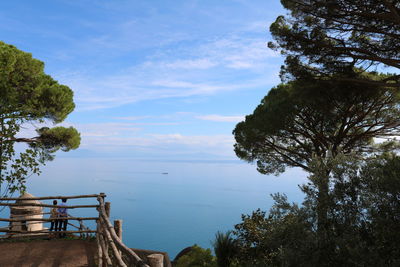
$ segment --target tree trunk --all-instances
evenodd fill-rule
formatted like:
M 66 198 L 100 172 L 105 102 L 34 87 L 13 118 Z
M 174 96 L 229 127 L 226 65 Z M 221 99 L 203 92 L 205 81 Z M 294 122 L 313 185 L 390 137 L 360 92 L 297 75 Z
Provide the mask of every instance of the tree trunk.
M 318 191 L 316 212 L 317 214 L 317 230 L 318 246 L 319 262 L 320 264 L 329 262 L 330 254 L 329 243 L 329 223 L 328 219 L 329 197 L 329 172 L 322 176 L 324 177 L 319 177 L 317 184 Z

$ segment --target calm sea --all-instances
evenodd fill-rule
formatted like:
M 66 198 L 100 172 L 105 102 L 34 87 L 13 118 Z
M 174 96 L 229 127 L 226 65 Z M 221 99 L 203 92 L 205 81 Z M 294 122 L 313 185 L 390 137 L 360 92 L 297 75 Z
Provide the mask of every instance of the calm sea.
M 305 174 L 298 170 L 290 170 L 280 177 L 261 175 L 256 171 L 255 166 L 238 161 L 213 162 L 195 161 L 147 161 L 130 159 L 80 158 L 58 158 L 44 166 L 42 176 L 29 178 L 27 191 L 35 196 L 89 194 L 104 192 L 108 195 L 106 200 L 111 202 L 111 219 L 123 219 L 123 240 L 129 247 L 166 251 L 172 260 L 177 253 L 185 247 L 197 244 L 203 247 L 210 247 L 216 232 L 231 230 L 233 226 L 241 221 L 241 214 L 247 214 L 258 208 L 268 210 L 272 204 L 271 193 L 279 192 L 286 193 L 291 201 L 299 202 L 303 198 L 297 186 L 305 181 Z M 71 210 L 71 215 L 96 215 L 93 211 L 79 211 Z M 1 217 L 8 216 L 9 210 L 1 212 Z M 69 204 L 82 204 L 72 199 Z M 84 203 L 96 203 L 92 200 Z

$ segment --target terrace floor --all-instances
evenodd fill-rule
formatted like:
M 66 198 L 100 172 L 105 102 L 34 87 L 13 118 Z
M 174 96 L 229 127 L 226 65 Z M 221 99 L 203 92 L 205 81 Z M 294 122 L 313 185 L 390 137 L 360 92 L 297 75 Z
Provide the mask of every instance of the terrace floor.
M 58 266 L 69 267 L 95 266 L 96 242 L 81 240 L 70 240 L 58 239 L 56 240 L 36 240 L 21 242 L 0 242 L 0 266 L 5 267 L 22 267 L 27 266 L 31 267 L 46 266 L 54 267 Z

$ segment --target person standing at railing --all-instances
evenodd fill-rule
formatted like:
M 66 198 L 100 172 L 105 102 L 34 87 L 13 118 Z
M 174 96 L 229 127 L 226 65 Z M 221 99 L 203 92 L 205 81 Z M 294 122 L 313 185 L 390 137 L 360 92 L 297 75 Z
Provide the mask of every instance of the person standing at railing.
M 58 227 L 59 223 L 58 216 L 58 211 L 56 207 L 55 207 L 51 209 L 50 215 L 50 219 L 52 219 L 50 228 L 50 232 L 54 230 L 55 231 L 57 231 L 59 226 Z M 57 205 L 57 200 L 53 200 L 53 205 Z M 55 236 L 53 235 L 52 235 L 53 237 Z
M 65 207 L 60 207 L 57 209 L 58 217 L 61 218 L 67 218 L 68 216 L 66 205 L 67 199 L 63 198 L 61 203 L 60 206 L 64 206 Z M 59 231 L 66 231 L 67 229 L 68 220 L 66 219 L 62 219 L 64 220 L 59 220 Z M 66 233 L 63 233 L 59 236 L 62 237 L 66 237 Z

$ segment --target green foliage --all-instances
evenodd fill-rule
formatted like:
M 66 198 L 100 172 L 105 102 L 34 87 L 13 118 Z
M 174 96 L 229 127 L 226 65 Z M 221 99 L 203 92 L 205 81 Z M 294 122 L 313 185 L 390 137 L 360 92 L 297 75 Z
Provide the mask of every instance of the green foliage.
M 274 196 L 275 204 L 268 213 L 258 210 L 249 215 L 242 215 L 242 223 L 235 226 L 235 233 L 239 248 L 238 258 L 242 266 L 321 266 L 396 266 L 400 264 L 400 247 L 398 243 L 400 239 L 400 157 L 390 153 L 386 153 L 380 156 L 363 160 L 353 155 L 339 155 L 324 163 L 313 162 L 312 167 L 325 169 L 324 164 L 329 164 L 331 169 L 327 209 L 327 225 L 325 238 L 321 241 L 317 227 L 318 188 L 311 182 L 301 187 L 306 196 L 301 207 L 288 203 L 286 197 L 278 194 Z
M 44 63 L 33 58 L 31 54 L 18 50 L 16 47 L 0 42 L 0 195 L 6 195 L 18 190 L 24 191 L 26 178 L 30 175 L 40 173 L 39 166 L 54 158 L 54 153 L 60 149 L 64 151 L 78 148 L 80 143 L 80 134 L 73 128 L 56 127 L 52 128 L 44 127 L 37 129 L 38 136 L 28 137 L 20 135 L 21 128 L 27 124 L 42 123 L 58 123 L 63 121 L 74 108 L 72 89 L 60 84 L 44 72 Z M 27 144 L 25 148 L 21 145 L 16 148 L 16 143 Z
M 71 127 L 67 128 L 63 127 L 56 127 L 52 128 L 44 127 L 37 130 L 39 134 L 40 143 L 44 148 L 49 149 L 52 153 L 60 149 L 65 152 L 69 151 L 69 150 L 78 148 L 80 144 L 80 136 L 78 132 L 75 128 Z
M 66 86 L 60 84 L 44 73 L 44 63 L 36 59 L 32 58 L 31 54 L 19 50 L 13 46 L 0 42 L 0 93 L 1 113 L 8 115 L 5 117 L 16 119 L 20 121 L 28 121 L 44 119 L 49 119 L 54 122 L 60 122 L 64 120 L 69 113 L 73 111 L 74 107 L 72 90 Z
M 237 241 L 240 248 L 238 258 L 240 263 L 239 266 L 318 266 L 313 259 L 316 248 L 316 234 L 312 230 L 313 223 L 308 220 L 308 210 L 305 208 L 300 208 L 295 205 L 289 204 L 285 195 L 277 194 L 273 196 L 275 203 L 268 214 L 258 209 L 250 215 L 242 215 L 243 222 L 235 226 L 235 233 L 237 237 Z M 299 263 L 307 263 L 304 265 L 299 265 Z
M 399 136 L 399 97 L 400 75 L 365 72 L 372 66 L 381 65 L 400 68 L 400 5 L 395 1 L 368 0 L 364 1 L 342 0 L 323 1 L 291 0 L 280 0 L 289 13 L 288 17 L 279 16 L 270 28 L 276 43 L 269 43 L 270 48 L 278 50 L 287 57 L 281 71 L 281 79 L 287 83 L 273 88 L 251 115 L 237 125 L 234 131 L 236 141 L 235 150 L 238 157 L 250 162 L 256 162 L 258 171 L 265 174 L 280 174 L 288 167 L 300 167 L 309 173 L 309 182 L 301 187 L 306 196 L 302 206 L 289 204 L 284 196 L 275 195 L 276 203 L 269 213 L 258 210 L 242 217 L 243 222 L 234 228 L 240 250 L 237 258 L 243 266 L 400 266 L 398 237 L 400 221 L 399 206 L 400 199 L 398 183 L 400 167 L 398 157 L 388 153 L 399 149 L 399 143 L 394 137 Z M 378 144 L 374 143 L 375 138 L 382 138 L 388 141 Z
M 238 251 L 238 246 L 237 248 L 236 242 L 231 235 L 231 231 L 229 231 L 226 233 L 217 232 L 216 237 L 215 235 L 215 240 L 213 243 L 214 251 L 217 258 L 217 263 L 218 267 L 227 267 L 234 266 L 235 258 Z
M 189 253 L 181 257 L 180 257 L 175 266 L 176 267 L 217 267 L 216 260 L 215 258 L 212 254 L 210 249 L 204 249 L 196 245 L 194 245 Z
M 251 162 L 255 161 L 259 172 L 266 174 L 278 174 L 284 172 L 286 167 L 300 167 L 310 172 L 309 163 L 313 157 L 326 158 L 329 150 L 332 154 L 356 152 L 360 154 L 376 152 L 393 149 L 393 145 L 397 145 L 396 141 L 379 146 L 374 145 L 373 138 L 391 135 L 395 136 L 399 134 L 399 126 L 397 122 L 400 114 L 398 93 L 394 89 L 372 85 L 346 82 L 338 80 L 302 80 L 279 85 L 271 90 L 252 114 L 247 116 L 244 122 L 239 122 L 233 132 L 236 140 L 235 151 L 238 157 Z M 364 73 L 364 79 L 372 80 L 380 75 L 373 73 Z M 354 72 L 347 74 L 347 77 L 360 75 Z
M 286 57 L 286 66 L 282 67 L 282 78 L 297 79 L 307 74 L 319 75 L 323 74 L 329 76 L 333 72 L 342 72 L 357 66 L 366 69 L 372 65 L 379 64 L 396 68 L 400 68 L 400 7 L 398 1 L 367 0 L 363 1 L 345 0 L 333 0 L 329 1 L 321 0 L 281 0 L 282 5 L 289 11 L 287 16 L 279 16 L 269 28 L 276 42 L 269 42 L 269 47 L 281 51 Z M 392 75 L 387 79 L 382 79 L 381 83 L 399 88 L 399 75 Z
M 400 265 L 400 247 L 398 241 L 400 238 L 400 157 L 391 153 L 387 153 L 381 157 L 374 158 L 364 166 L 358 178 L 360 183 L 361 193 L 360 199 L 362 211 L 367 215 L 368 220 L 365 224 L 365 234 L 367 238 L 365 246 L 369 246 L 368 251 L 372 260 L 376 262 L 380 262 L 380 266 L 386 265 L 391 266 Z

